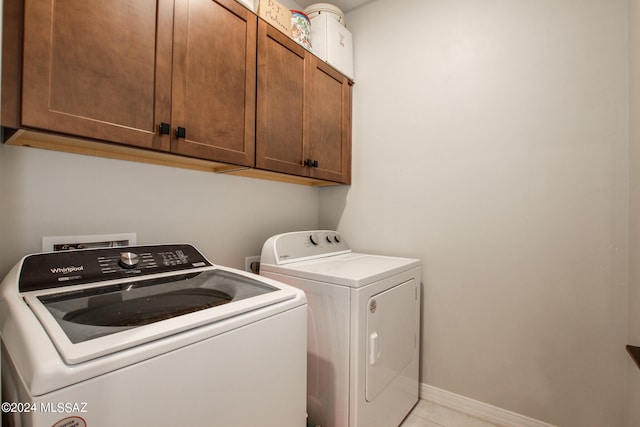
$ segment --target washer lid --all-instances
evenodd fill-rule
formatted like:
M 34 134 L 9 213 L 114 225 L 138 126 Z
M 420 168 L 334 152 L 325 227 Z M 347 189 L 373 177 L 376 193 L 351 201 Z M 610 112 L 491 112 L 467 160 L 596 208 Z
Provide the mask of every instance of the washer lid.
M 413 268 L 420 266 L 420 260 L 416 259 L 403 258 L 355 253 L 348 253 L 339 255 L 291 263 L 279 266 L 265 264 L 261 264 L 261 271 L 278 273 L 289 276 L 352 287 L 360 287 L 392 276 Z
M 134 281 L 114 281 L 91 287 L 35 291 L 23 294 L 25 300 L 41 322 L 58 351 L 68 364 L 76 364 L 184 331 L 226 319 L 289 299 L 294 298 L 294 294 L 241 274 L 209 266 L 200 271 L 160 276 Z

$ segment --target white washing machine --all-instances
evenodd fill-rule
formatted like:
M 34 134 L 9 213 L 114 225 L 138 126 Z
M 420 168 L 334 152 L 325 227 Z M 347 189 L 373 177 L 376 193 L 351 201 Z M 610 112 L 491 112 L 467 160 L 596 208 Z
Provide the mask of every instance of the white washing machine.
M 265 242 L 261 255 L 260 274 L 301 289 L 306 293 L 308 304 L 308 350 L 307 409 L 311 426 L 334 427 L 397 427 L 419 399 L 419 359 L 421 264 L 419 260 L 357 253 L 352 252 L 343 237 L 335 231 L 304 231 L 273 236 Z
M 301 290 L 265 278 L 212 264 L 191 245 L 153 245 L 122 248 L 109 248 L 38 254 L 25 257 L 10 272 L 0 286 L 0 327 L 2 338 L 2 368 L 3 425 L 55 427 L 171 426 L 303 426 L 306 421 L 306 298 Z

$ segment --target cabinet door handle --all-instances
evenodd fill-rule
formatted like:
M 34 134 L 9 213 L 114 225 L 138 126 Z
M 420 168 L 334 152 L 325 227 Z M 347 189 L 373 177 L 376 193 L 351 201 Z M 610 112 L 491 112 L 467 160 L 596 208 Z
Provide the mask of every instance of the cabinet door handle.
M 177 127 L 176 130 L 176 137 L 181 138 L 186 138 L 186 128 L 182 127 Z
M 317 160 L 307 159 L 304 162 L 304 166 L 312 167 L 314 168 L 318 168 L 319 165 Z
M 159 126 L 159 134 L 167 134 L 167 136 L 170 132 L 170 124 L 165 122 L 161 122 Z

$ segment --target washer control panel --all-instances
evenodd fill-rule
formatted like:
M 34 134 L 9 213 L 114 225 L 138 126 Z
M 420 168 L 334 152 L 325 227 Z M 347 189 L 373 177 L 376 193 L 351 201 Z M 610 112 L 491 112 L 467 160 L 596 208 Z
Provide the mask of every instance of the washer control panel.
M 314 230 L 281 234 L 273 237 L 266 242 L 263 251 L 263 255 L 269 251 L 266 261 L 271 262 L 275 261 L 276 264 L 284 264 L 292 262 L 341 254 L 350 252 L 350 248 L 340 233 L 335 231 L 321 230 Z
M 23 292 L 104 281 L 114 279 L 136 277 L 158 273 L 178 271 L 209 266 L 213 265 L 191 245 L 181 244 L 179 245 L 157 245 L 88 249 L 36 254 L 25 257 L 22 263 L 19 280 L 19 291 Z

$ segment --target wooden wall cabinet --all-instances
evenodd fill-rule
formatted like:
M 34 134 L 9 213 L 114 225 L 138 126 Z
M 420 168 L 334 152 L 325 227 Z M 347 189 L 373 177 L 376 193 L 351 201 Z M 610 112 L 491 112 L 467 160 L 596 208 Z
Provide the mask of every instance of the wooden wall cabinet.
M 258 79 L 256 145 L 256 168 L 348 184 L 351 179 L 351 104 L 352 82 L 341 74 L 273 27 L 260 20 L 258 24 Z
M 242 165 L 253 166 L 255 143 L 255 96 L 256 16 L 233 0 L 150 0 L 129 0 L 70 2 L 59 0 L 5 0 L 3 103 L 2 125 L 7 127 L 36 129 Z
M 140 161 L 300 183 L 300 176 L 308 185 L 349 184 L 351 179 L 351 104 L 352 82 L 234 0 L 127 0 L 71 2 L 60 0 L 4 0 L 2 83 L 2 125 L 11 143 L 107 157 Z

